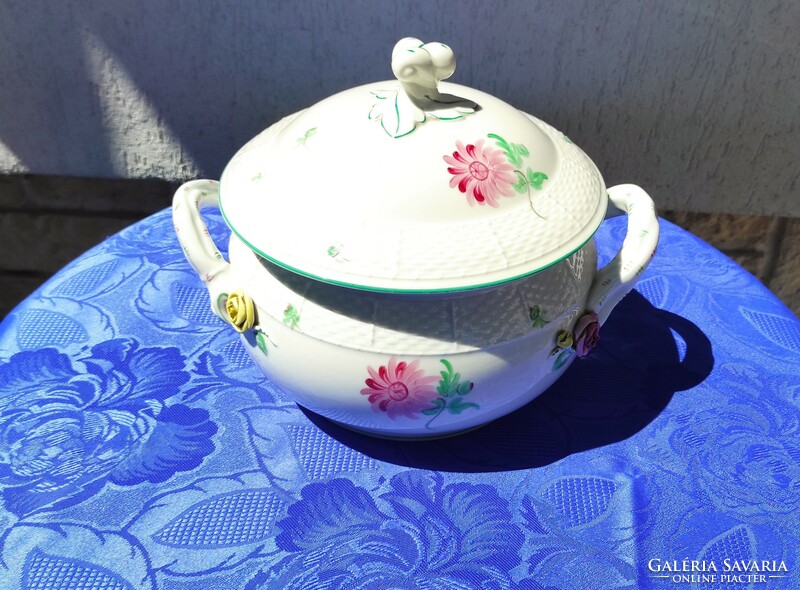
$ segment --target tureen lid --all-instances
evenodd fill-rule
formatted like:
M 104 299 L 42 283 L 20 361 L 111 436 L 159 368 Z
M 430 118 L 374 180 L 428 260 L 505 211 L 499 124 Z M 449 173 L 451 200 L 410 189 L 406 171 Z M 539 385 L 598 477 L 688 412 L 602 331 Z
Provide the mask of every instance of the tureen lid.
M 256 253 L 288 269 L 316 279 L 362 289 L 402 292 L 430 292 L 472 289 L 508 281 L 542 270 L 568 257 L 590 240 L 605 215 L 607 200 L 603 179 L 590 159 L 564 135 L 543 122 L 481 91 L 442 81 L 456 69 L 452 50 L 447 45 L 404 38 L 394 48 L 391 65 L 397 80 L 374 83 L 341 92 L 274 124 L 245 145 L 228 164 L 221 178 L 220 201 L 222 212 L 234 233 Z

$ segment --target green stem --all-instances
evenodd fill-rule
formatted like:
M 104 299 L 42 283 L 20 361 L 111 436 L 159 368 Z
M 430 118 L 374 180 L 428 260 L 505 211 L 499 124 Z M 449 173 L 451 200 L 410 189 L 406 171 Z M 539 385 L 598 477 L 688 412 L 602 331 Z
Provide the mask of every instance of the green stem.
M 446 400 L 442 400 L 445 402 L 444 404 L 439 411 L 428 420 L 425 426 L 426 428 L 430 428 L 431 423 L 443 413 L 446 408 Z

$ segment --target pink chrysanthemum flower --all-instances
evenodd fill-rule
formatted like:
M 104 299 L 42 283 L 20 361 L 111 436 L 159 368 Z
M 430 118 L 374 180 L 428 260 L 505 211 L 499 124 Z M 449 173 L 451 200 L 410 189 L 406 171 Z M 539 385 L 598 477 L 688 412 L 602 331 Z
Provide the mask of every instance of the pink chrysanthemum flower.
M 392 356 L 387 366 L 380 366 L 377 371 L 371 367 L 367 367 L 370 377 L 365 380 L 367 387 L 361 390 L 361 395 L 366 395 L 376 411 L 385 411 L 392 420 L 397 416 L 418 417 L 422 410 L 430 408 L 433 400 L 437 395 L 433 385 L 439 380 L 437 376 L 426 376 L 423 371 L 418 368 L 419 361 L 414 361 L 409 364 L 403 361 L 399 362 Z
M 447 155 L 443 156 L 444 161 L 449 165 L 448 172 L 453 175 L 449 184 L 466 195 L 469 204 L 487 204 L 496 208 L 499 204 L 497 199 L 501 196 L 510 196 L 514 194 L 513 185 L 517 179 L 514 172 L 514 166 L 510 164 L 501 150 L 483 146 L 485 141 L 481 139 L 474 144 L 465 145 L 460 141 L 456 142 L 457 149 L 451 156 Z

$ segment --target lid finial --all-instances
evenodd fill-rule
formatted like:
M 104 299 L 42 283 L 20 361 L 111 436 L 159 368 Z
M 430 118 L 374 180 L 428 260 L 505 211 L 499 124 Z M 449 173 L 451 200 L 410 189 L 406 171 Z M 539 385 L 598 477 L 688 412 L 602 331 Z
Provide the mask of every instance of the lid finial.
M 424 43 L 418 39 L 409 37 L 400 40 L 394 47 L 392 55 L 392 69 L 401 86 L 400 90 L 373 93 L 380 101 L 373 106 L 369 119 L 381 121 L 382 128 L 392 137 L 397 138 L 407 135 L 415 129 L 417 124 L 424 122 L 429 114 L 433 118 L 444 120 L 460 119 L 465 115 L 477 112 L 481 108 L 478 104 L 468 99 L 450 94 L 438 92 L 438 82 L 447 79 L 454 73 L 456 65 L 454 53 L 450 47 L 440 42 Z

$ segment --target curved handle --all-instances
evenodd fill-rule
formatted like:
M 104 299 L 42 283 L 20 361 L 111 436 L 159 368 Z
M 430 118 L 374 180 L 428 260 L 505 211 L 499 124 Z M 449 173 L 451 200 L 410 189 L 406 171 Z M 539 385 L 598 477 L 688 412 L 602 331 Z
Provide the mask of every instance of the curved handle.
M 618 213 L 626 212 L 628 217 L 627 232 L 621 248 L 615 257 L 596 274 L 586 304 L 587 309 L 596 313 L 600 324 L 604 323 L 613 309 L 634 286 L 640 276 L 649 264 L 656 251 L 659 233 L 658 222 L 653 201 L 645 191 L 639 187 L 631 184 L 616 185 L 608 189 L 608 197 Z M 615 209 L 610 209 L 612 216 Z
M 200 209 L 210 207 L 219 207 L 219 182 L 212 180 L 194 180 L 181 185 L 174 195 L 172 209 L 174 228 L 187 260 L 203 281 L 209 290 L 212 311 L 223 320 L 230 321 L 225 307 L 229 293 L 233 292 L 229 271 L 230 267 L 215 244 L 200 213 Z

